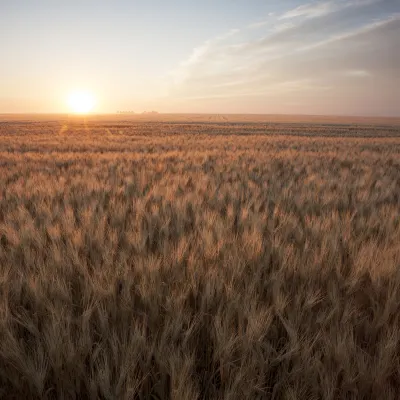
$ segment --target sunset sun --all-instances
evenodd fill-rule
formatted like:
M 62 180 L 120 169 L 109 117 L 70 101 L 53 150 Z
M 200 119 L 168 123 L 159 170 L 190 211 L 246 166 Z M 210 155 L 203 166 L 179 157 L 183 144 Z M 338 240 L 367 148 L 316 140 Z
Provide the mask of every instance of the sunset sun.
M 71 111 L 75 113 L 83 114 L 91 112 L 93 110 L 95 103 L 95 99 L 94 95 L 90 92 L 81 90 L 82 91 L 75 91 L 71 92 L 68 98 L 68 104 Z

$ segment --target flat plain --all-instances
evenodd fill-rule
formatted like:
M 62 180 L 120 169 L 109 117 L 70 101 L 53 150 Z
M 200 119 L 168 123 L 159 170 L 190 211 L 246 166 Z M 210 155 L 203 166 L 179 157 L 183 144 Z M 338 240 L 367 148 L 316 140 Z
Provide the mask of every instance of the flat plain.
M 313 117 L 197 115 L 113 116 L 76 117 L 72 116 L 0 116 L 0 398 L 29 399 L 398 399 L 400 395 L 400 120 L 392 119 Z

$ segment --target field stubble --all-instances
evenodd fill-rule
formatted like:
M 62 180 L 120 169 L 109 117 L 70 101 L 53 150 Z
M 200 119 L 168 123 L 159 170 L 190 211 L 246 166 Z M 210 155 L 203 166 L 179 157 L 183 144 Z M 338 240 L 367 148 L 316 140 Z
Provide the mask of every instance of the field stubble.
M 200 123 L 97 121 L 85 122 L 71 121 L 0 123 L 0 398 L 175 399 L 303 399 L 400 398 L 400 128 L 322 124 Z

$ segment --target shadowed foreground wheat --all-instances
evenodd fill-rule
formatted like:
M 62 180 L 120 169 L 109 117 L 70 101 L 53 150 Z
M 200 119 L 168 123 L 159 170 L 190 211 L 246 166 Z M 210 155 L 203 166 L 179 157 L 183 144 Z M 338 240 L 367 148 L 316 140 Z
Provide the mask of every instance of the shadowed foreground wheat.
M 400 128 L 384 127 L 287 124 L 96 122 L 89 123 L 34 122 L 0 123 L 0 398 L 69 399 L 395 399 L 400 397 Z

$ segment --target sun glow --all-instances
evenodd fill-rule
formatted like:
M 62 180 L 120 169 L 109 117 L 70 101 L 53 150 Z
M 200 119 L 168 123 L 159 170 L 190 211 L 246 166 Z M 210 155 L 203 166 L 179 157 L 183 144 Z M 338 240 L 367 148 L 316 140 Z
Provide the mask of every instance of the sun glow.
M 92 111 L 95 105 L 95 98 L 93 94 L 87 91 L 75 91 L 71 92 L 68 98 L 68 104 L 71 110 L 75 113 L 83 114 L 88 113 Z

